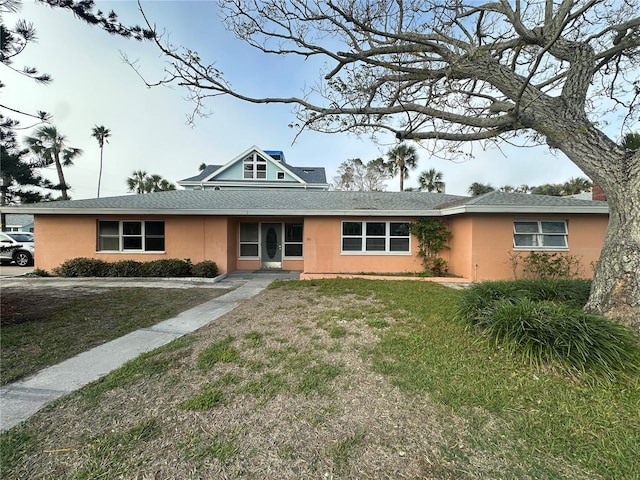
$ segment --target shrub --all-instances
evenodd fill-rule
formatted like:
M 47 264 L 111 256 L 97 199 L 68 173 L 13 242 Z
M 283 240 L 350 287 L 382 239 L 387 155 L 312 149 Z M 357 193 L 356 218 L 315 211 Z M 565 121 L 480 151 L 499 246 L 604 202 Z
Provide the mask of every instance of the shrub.
M 109 263 L 101 260 L 81 257 L 79 258 L 67 260 L 53 270 L 56 275 L 67 277 L 102 277 L 107 276 L 109 269 Z
M 36 268 L 31 272 L 30 276 L 39 277 L 51 277 L 51 274 L 45 270 L 44 269 Z
M 483 310 L 478 317 L 476 325 L 490 343 L 520 357 L 526 362 L 538 367 L 547 365 L 573 375 L 577 373 L 589 373 L 612 381 L 622 372 L 640 372 L 640 344 L 635 334 L 623 325 L 611 321 L 601 316 L 589 314 L 574 306 L 550 301 L 535 301 L 525 298 L 516 301 L 502 300 L 494 302 L 492 306 Z
M 547 301 L 564 302 L 582 308 L 587 302 L 592 282 L 588 280 L 538 279 L 524 279 L 512 281 L 494 281 L 477 283 L 473 285 L 463 293 L 457 307 L 456 317 L 466 322 L 475 323 L 475 319 L 480 312 L 486 308 L 491 308 L 491 304 L 497 300 L 505 300 L 516 301 L 520 299 L 527 298 L 533 301 Z
M 525 255 L 520 252 L 509 252 L 509 260 L 513 274 L 515 280 L 518 276 L 518 271 L 521 263 L 524 276 L 530 278 L 567 279 L 573 279 L 578 277 L 582 270 L 582 257 L 575 256 L 570 254 L 553 252 L 554 253 L 532 251 Z
M 216 263 L 210 260 L 206 260 L 195 264 L 192 267 L 192 275 L 197 277 L 212 278 L 216 277 L 218 274 L 218 268 Z
M 605 379 L 612 379 L 624 371 L 640 371 L 640 343 L 636 334 L 626 327 L 600 316 L 588 314 L 581 309 L 587 301 L 590 288 L 590 281 L 531 279 L 515 281 L 485 282 L 473 286 L 464 292 L 456 310 L 456 317 L 477 328 L 478 332 L 493 345 L 505 349 L 535 366 L 549 365 L 557 369 L 574 375 L 578 372 L 588 372 Z
M 143 267 L 143 263 L 138 261 L 130 260 L 123 260 L 114 262 L 109 265 L 108 277 L 140 277 L 142 273 Z
M 182 277 L 191 276 L 192 263 L 188 260 L 170 259 L 161 259 L 148 262 L 142 263 L 141 276 L 150 277 Z

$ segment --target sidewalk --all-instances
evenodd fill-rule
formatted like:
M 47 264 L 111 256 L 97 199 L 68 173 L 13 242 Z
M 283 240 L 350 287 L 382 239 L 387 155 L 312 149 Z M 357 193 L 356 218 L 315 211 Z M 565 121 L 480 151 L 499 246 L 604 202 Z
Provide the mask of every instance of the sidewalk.
M 0 388 L 0 431 L 4 431 L 27 419 L 47 404 L 96 380 L 145 352 L 150 351 L 180 337 L 199 329 L 234 309 L 243 301 L 251 298 L 263 290 L 276 278 L 293 278 L 274 275 L 252 275 L 228 277 L 217 283 L 218 288 L 235 289 L 221 296 L 204 303 L 151 327 L 139 330 L 78 355 L 59 364 L 45 369 L 30 377 Z M 7 286 L 7 282 L 3 282 L 3 286 Z

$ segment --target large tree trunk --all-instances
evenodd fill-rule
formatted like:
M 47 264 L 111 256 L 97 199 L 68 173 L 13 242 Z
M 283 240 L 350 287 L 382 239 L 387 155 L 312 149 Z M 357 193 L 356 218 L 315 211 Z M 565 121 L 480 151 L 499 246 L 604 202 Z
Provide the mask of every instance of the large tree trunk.
M 640 333 L 640 178 L 623 184 L 617 184 L 614 189 L 606 189 L 610 212 L 609 223 L 600 259 L 597 266 L 587 310 L 603 314 L 630 326 Z
M 562 140 L 556 136 L 557 144 L 549 143 L 553 146 L 559 148 L 594 181 L 604 189 L 609 206 L 609 222 L 600 258 L 596 270 L 590 297 L 585 309 L 619 321 L 640 332 L 640 150 L 633 151 L 627 150 L 614 143 L 596 128 L 584 122 L 579 126 L 575 124 L 573 132 L 581 132 L 567 140 L 566 132 Z

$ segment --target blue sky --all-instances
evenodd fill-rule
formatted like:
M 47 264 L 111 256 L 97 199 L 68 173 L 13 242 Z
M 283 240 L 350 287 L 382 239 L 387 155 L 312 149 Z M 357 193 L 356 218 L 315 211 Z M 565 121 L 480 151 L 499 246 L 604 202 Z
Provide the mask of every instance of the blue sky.
M 69 145 L 83 149 L 85 153 L 64 171 L 74 199 L 96 197 L 100 153 L 96 140 L 90 136 L 93 125 L 105 125 L 113 134 L 105 146 L 101 197 L 127 194 L 126 179 L 136 169 L 158 174 L 173 182 L 195 175 L 201 163 L 224 164 L 254 144 L 265 150 L 283 150 L 289 163 L 298 166 L 324 166 L 331 181 L 339 164 L 350 157 L 368 160 L 384 155 L 395 143 L 395 138 L 379 138 L 380 143 L 346 134 L 303 133 L 292 146 L 296 132 L 287 125 L 295 120 L 290 106 L 249 104 L 228 98 L 217 97 L 207 104 L 212 115 L 197 120 L 194 127 L 186 125 L 186 116 L 193 109 L 180 88 L 146 88 L 133 70 L 122 61 L 122 54 L 137 61 L 141 72 L 150 79 L 158 79 L 162 73 L 163 61 L 154 45 L 114 37 L 75 18 L 70 12 L 51 8 L 25 0 L 20 13 L 5 16 L 4 20 L 11 27 L 19 17 L 32 22 L 38 31 L 38 43 L 31 44 L 15 60 L 15 66 L 30 65 L 53 76 L 54 82 L 44 87 L 5 68 L 1 77 L 6 86 L 2 91 L 4 103 L 28 112 L 43 110 L 53 114 L 52 123 L 67 137 Z M 187 46 L 199 52 L 201 57 L 222 70 L 235 87 L 257 95 L 295 96 L 318 78 L 318 64 L 262 54 L 226 32 L 219 18 L 215 1 L 143 1 L 143 6 L 150 20 L 163 29 L 173 44 Z M 477 147 L 471 160 L 455 162 L 431 158 L 426 150 L 419 148 L 420 164 L 404 185 L 416 186 L 419 173 L 430 168 L 443 171 L 448 193 L 464 195 L 472 182 L 490 183 L 494 186 L 557 183 L 582 174 L 562 153 L 551 154 L 545 147 L 517 148 L 506 145 L 500 149 L 484 151 Z M 124 24 L 142 24 L 142 19 L 133 0 L 95 2 L 102 11 L 116 10 Z M 388 190 L 397 191 L 399 182 L 397 178 L 388 181 Z M 52 169 L 45 174 L 54 181 L 56 172 Z M 30 120 L 12 115 L 28 125 Z

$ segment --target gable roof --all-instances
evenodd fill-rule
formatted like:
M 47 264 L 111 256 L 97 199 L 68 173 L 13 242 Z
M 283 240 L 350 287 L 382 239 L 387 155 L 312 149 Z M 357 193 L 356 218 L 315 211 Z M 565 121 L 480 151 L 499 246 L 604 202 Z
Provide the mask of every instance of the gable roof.
M 182 190 L 81 200 L 56 201 L 2 208 L 4 212 L 41 214 L 158 215 L 221 215 L 254 216 L 278 215 L 287 216 L 438 216 L 468 213 L 608 213 L 608 206 L 606 202 L 580 200 L 563 197 L 553 197 L 495 192 L 477 197 L 464 197 L 446 194 L 421 192 L 359 192 L 255 189 L 251 190 Z
M 195 182 L 206 182 L 210 181 L 225 182 L 225 180 L 220 180 L 213 178 L 237 163 L 242 161 L 251 153 L 255 152 L 277 167 L 289 173 L 301 183 L 326 184 L 326 175 L 324 167 L 295 167 L 285 162 L 283 152 L 274 150 L 264 151 L 254 145 L 223 165 L 207 165 L 205 169 L 196 176 L 180 180 L 178 184 L 185 184 Z M 281 155 L 281 161 L 274 159 L 271 154 Z

